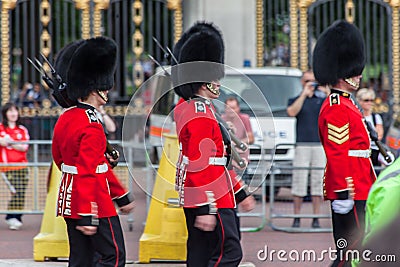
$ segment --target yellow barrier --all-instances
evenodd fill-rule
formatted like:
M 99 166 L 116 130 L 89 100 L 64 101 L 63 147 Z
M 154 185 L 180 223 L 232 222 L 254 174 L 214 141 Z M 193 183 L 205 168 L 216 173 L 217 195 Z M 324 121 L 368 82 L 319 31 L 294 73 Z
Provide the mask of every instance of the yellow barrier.
M 53 162 L 51 170 L 51 175 L 48 193 L 46 199 L 46 203 L 41 226 L 40 233 L 33 238 L 33 255 L 35 261 L 44 261 L 45 259 L 60 258 L 69 258 L 69 247 L 66 226 L 65 222 L 62 217 L 56 217 L 56 204 L 58 191 L 58 187 L 60 182 L 61 173 Z
M 144 263 L 148 263 L 152 260 L 161 260 L 186 261 L 186 247 L 187 233 L 184 214 L 182 209 L 173 204 L 174 200 L 178 199 L 178 195 L 174 188 L 176 164 L 178 157 L 179 149 L 176 135 L 164 134 L 165 141 L 159 167 L 154 185 L 145 228 L 140 240 L 139 247 L 139 262 Z

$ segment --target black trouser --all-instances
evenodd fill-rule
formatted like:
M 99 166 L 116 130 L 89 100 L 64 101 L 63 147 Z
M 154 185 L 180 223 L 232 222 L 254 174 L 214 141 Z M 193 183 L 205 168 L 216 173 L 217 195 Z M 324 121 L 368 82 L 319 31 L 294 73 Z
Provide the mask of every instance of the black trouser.
M 365 222 L 365 207 L 366 201 L 362 200 L 356 200 L 353 209 L 349 213 L 345 214 L 340 214 L 336 213 L 331 210 L 332 214 L 333 234 L 337 251 L 336 255 L 336 259 L 331 266 L 341 266 L 339 267 L 347 266 L 351 266 L 351 253 L 346 253 L 347 250 L 360 250 L 361 241 L 362 241 Z
M 373 164 L 373 166 L 381 166 L 381 164 L 378 159 L 380 151 L 379 153 L 379 150 L 373 149 L 371 151 L 371 160 Z
M 77 220 L 73 219 L 64 218 L 67 224 L 67 228 L 70 248 L 69 263 L 68 267 L 81 267 L 104 266 L 125 266 L 126 257 L 124 240 L 119 218 L 118 216 L 107 218 L 99 218 L 99 225 L 96 234 L 91 236 L 85 235 L 80 231 L 76 229 L 77 224 Z
M 199 267 L 224 266 L 231 267 L 238 266 L 242 258 L 242 251 L 240 243 L 240 236 L 239 221 L 234 209 L 218 209 L 216 230 L 207 232 L 194 227 L 196 216 L 196 209 L 184 208 L 188 232 L 187 249 L 187 266 L 192 267 Z
M 28 171 L 27 167 L 22 169 L 8 171 L 4 173 L 9 181 L 14 187 L 16 191 L 12 196 L 8 204 L 8 210 L 24 210 L 26 188 L 28 184 Z M 22 222 L 22 214 L 18 213 L 18 214 L 15 213 L 6 215 L 6 220 L 14 218 Z

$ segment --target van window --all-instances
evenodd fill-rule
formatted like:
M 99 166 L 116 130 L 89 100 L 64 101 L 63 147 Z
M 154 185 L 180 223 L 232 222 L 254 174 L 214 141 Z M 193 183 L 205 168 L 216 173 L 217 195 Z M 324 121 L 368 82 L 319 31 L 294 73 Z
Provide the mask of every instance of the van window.
M 155 93 L 153 97 L 154 105 L 152 109 L 152 114 L 164 115 L 168 115 L 171 111 L 174 106 L 174 102 L 175 94 L 173 89 L 172 91 L 172 86 L 170 76 L 160 75 L 154 80 L 153 86 L 157 86 L 157 87 L 154 91 Z
M 219 100 L 223 103 L 228 95 L 234 94 L 239 98 L 242 112 L 252 115 L 252 110 L 255 111 L 264 109 L 265 101 L 261 101 L 258 94 L 256 92 L 259 88 L 264 96 L 267 100 L 274 115 L 286 115 L 286 111 L 288 99 L 294 97 L 300 93 L 302 89 L 300 77 L 295 76 L 273 75 L 257 75 L 247 74 L 247 77 L 242 75 L 226 75 L 221 82 L 223 89 Z

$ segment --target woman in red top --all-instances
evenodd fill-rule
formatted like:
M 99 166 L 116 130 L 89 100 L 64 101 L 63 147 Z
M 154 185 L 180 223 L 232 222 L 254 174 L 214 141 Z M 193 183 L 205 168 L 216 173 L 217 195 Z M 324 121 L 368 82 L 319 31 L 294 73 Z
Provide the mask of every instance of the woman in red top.
M 19 122 L 19 112 L 16 105 L 13 103 L 6 103 L 1 110 L 3 120 L 0 124 L 0 161 L 2 164 L 27 163 L 27 159 L 28 143 L 17 143 L 20 142 L 25 142 L 30 140 L 28 130 Z M 21 210 L 24 208 L 25 194 L 28 182 L 28 170 L 27 166 L 0 166 L 1 175 L 5 175 L 10 182 L 14 187 L 16 192 L 12 196 L 8 204 L 8 210 Z M 7 214 L 6 220 L 10 230 L 19 230 L 22 225 L 22 219 L 21 221 L 22 214 Z

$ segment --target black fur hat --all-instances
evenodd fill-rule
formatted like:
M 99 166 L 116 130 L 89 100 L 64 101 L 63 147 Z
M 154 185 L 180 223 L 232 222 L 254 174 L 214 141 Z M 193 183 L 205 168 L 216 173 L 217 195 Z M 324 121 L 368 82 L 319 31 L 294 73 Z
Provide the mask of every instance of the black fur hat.
M 363 36 L 357 27 L 343 20 L 340 20 L 335 22 L 322 33 L 318 39 L 313 54 L 313 69 L 315 77 L 321 85 L 333 85 L 337 84 L 338 80 L 353 77 L 361 74 L 365 65 L 365 52 Z
M 76 50 L 85 40 L 79 40 L 68 44 L 59 51 L 57 55 L 55 60 L 54 67 L 57 73 L 61 78 L 64 83 L 67 84 L 67 74 L 72 55 L 74 54 Z M 54 78 L 53 95 L 58 104 L 65 108 L 71 107 L 76 104 L 76 100 L 71 100 L 68 96 L 66 86 L 65 88 L 61 87 L 61 84 Z
M 112 39 L 105 37 L 97 37 L 89 39 L 83 41 L 72 55 L 67 73 L 68 97 L 74 100 L 80 98 L 88 96 L 92 91 L 97 90 L 103 91 L 111 89 L 114 85 L 114 74 L 116 65 L 117 47 L 116 43 Z
M 173 88 L 177 94 L 185 99 L 191 98 L 198 90 L 201 85 L 205 82 L 209 82 L 221 79 L 224 75 L 224 44 L 221 32 L 218 29 L 214 24 L 205 22 L 196 22 L 193 26 L 186 31 L 174 47 L 173 53 L 179 64 L 191 62 L 209 62 L 220 63 L 218 64 L 202 64 L 189 66 L 186 64 L 172 68 L 172 80 L 175 85 L 182 84 Z M 184 84 L 187 81 L 200 81 L 198 82 L 192 82 Z

